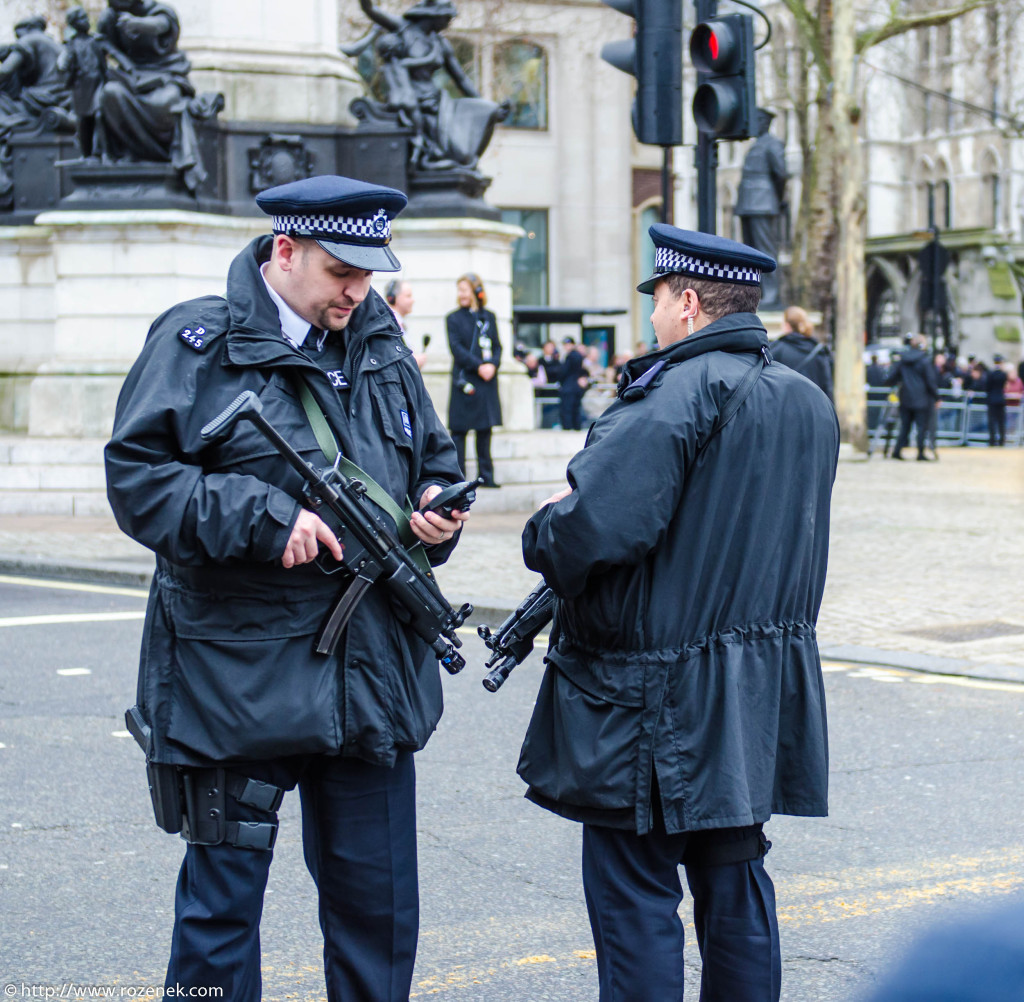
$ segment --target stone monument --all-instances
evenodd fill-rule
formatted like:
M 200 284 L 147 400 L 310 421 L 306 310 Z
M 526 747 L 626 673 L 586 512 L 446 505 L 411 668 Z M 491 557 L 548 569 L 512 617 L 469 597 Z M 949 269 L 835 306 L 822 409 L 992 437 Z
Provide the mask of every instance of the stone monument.
M 509 103 L 498 104 L 481 97 L 457 59 L 450 42 L 442 34 L 458 12 L 450 0 L 420 0 L 399 17 L 387 13 L 368 0 L 359 0 L 361 8 L 374 25 L 360 41 L 340 47 L 342 52 L 354 57 L 373 45 L 386 94 L 382 102 L 366 96 L 352 103 L 353 114 L 369 127 L 408 131 L 411 137 L 409 148 L 409 216 L 473 216 L 498 219 L 498 212 L 481 198 L 490 181 L 475 168 L 490 140 L 496 123 L 507 118 Z M 463 96 L 455 97 L 437 84 L 436 74 L 442 70 Z
M 786 203 L 785 192 L 788 175 L 785 162 L 785 145 L 770 133 L 773 112 L 758 108 L 758 138 L 747 154 L 744 162 L 734 214 L 741 218 L 743 242 L 778 259 L 781 227 Z M 780 298 L 779 271 L 762 275 L 762 297 L 759 309 L 763 311 L 780 310 L 783 305 Z

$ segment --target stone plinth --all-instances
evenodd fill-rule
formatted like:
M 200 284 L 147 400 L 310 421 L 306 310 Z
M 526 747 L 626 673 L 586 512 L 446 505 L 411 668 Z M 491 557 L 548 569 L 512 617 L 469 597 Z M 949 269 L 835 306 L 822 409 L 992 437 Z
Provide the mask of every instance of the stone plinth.
M 266 221 L 169 210 L 133 211 L 48 212 L 37 218 L 37 226 L 0 230 L 0 304 L 11 303 L 0 315 L 0 419 L 6 427 L 36 436 L 106 436 L 110 431 L 117 395 L 126 372 L 139 353 L 152 320 L 175 303 L 201 295 L 223 293 L 228 264 L 251 237 L 267 231 Z
M 38 216 L 36 226 L 0 228 L 0 427 L 43 437 L 105 437 L 109 432 L 121 382 L 140 350 L 152 321 L 173 304 L 206 294 L 223 294 L 229 264 L 250 239 L 268 231 L 268 219 L 168 210 L 55 211 Z M 480 276 L 488 292 L 488 307 L 496 314 L 504 347 L 504 367 L 499 379 L 506 428 L 517 430 L 533 427 L 532 387 L 511 355 L 511 247 L 521 230 L 498 222 L 464 219 L 396 221 L 394 247 L 414 288 L 417 306 L 409 321 L 411 346 L 420 351 L 423 333 L 432 334 L 425 379 L 439 413 L 446 417 L 450 364 L 444 317 L 456 308 L 455 287 L 457 276 L 470 271 Z M 373 281 L 380 292 L 391 276 L 380 274 Z
M 404 268 L 399 275 L 378 274 L 373 285 L 382 293 L 392 277 L 411 283 L 415 301 L 414 310 L 407 319 L 408 343 L 416 352 L 422 351 L 424 335 L 430 335 L 424 378 L 435 406 L 443 421 L 447 415 L 451 358 L 448 346 L 445 317 L 456 308 L 456 280 L 468 271 L 480 276 L 487 294 L 487 308 L 495 314 L 503 347 L 502 368 L 498 377 L 505 429 L 522 430 L 534 428 L 532 387 L 521 364 L 511 358 L 512 340 L 511 254 L 513 242 L 523 234 L 519 227 L 479 218 L 398 218 L 393 224 L 393 249 Z

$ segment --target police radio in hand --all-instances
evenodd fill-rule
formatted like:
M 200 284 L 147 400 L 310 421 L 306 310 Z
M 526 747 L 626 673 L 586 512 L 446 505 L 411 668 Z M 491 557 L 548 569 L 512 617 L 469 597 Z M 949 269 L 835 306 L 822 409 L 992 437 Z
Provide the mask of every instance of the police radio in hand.
M 486 482 L 484 477 L 479 477 L 472 481 L 458 483 L 443 490 L 431 500 L 424 510 L 433 512 L 445 518 L 451 518 L 453 511 L 467 511 L 476 498 L 476 488 Z

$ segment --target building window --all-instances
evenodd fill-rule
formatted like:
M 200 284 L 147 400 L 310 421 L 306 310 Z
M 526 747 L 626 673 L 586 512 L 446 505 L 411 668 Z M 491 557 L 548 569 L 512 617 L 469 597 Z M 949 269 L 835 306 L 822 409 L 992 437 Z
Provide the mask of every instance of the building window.
M 650 226 L 660 221 L 660 201 L 656 204 L 650 204 L 636 211 L 635 255 L 636 267 L 634 285 L 644 281 L 654 273 L 655 249 L 648 233 Z M 650 297 L 644 296 L 640 299 L 640 305 L 634 315 L 635 333 L 636 339 L 635 354 L 641 354 L 657 343 L 654 329 L 650 322 L 651 302 Z
M 985 224 L 995 229 L 999 227 L 1002 216 L 1002 188 L 998 162 L 995 156 L 989 153 L 985 158 L 981 179 L 981 191 L 980 218 Z
M 520 226 L 526 234 L 515 242 L 512 259 L 512 289 L 514 305 L 547 305 L 549 293 L 548 272 L 548 213 L 546 209 L 532 209 L 501 209 L 502 222 Z
M 952 225 L 951 184 L 947 179 L 935 183 L 935 206 L 934 215 L 935 225 L 945 229 L 950 229 Z
M 507 100 L 511 106 L 510 114 L 503 123 L 506 127 L 543 130 L 548 128 L 547 75 L 547 55 L 543 48 L 530 42 L 519 40 L 511 40 L 496 45 L 494 51 L 494 99 L 499 102 Z

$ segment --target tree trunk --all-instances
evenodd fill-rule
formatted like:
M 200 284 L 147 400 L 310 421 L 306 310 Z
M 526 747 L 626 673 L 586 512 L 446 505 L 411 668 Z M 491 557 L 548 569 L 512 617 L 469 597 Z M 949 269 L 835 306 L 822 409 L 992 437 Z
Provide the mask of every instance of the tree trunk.
M 865 376 L 863 361 L 865 303 L 865 214 L 862 153 L 859 142 L 856 67 L 854 57 L 855 34 L 853 0 L 834 0 L 834 17 L 832 33 L 832 88 L 831 117 L 835 143 L 837 248 L 835 280 L 836 291 L 835 320 L 835 399 L 842 439 L 863 452 L 867 448 Z

